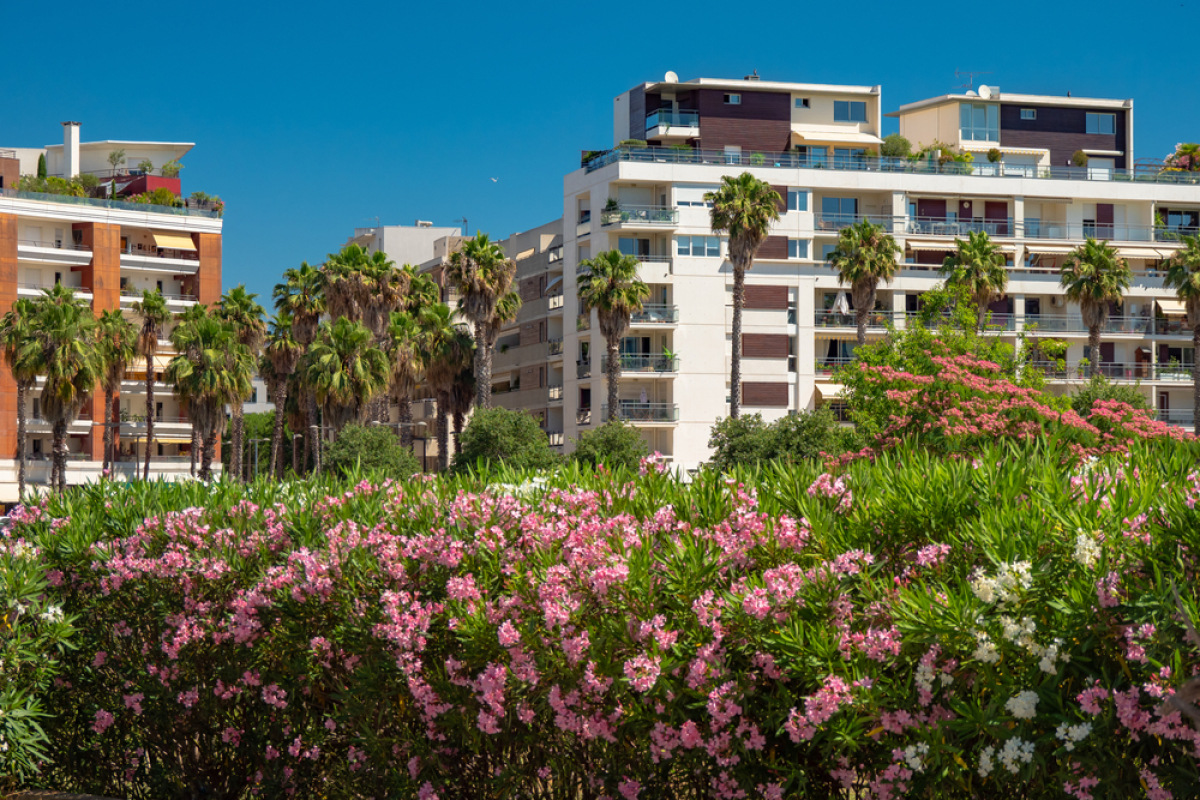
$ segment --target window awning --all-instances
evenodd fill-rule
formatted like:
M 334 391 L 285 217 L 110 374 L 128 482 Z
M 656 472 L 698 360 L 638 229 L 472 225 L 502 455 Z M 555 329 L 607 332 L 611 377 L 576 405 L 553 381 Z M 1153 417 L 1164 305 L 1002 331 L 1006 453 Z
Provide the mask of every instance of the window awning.
M 548 282 L 546 288 L 547 293 L 557 285 L 562 282 L 563 276 L 559 275 L 554 277 Z
M 949 253 L 955 252 L 956 248 L 952 242 L 919 240 L 908 239 L 906 243 L 909 249 L 921 251 L 935 251 Z
M 882 139 L 873 135 L 851 131 L 826 132 L 822 131 L 792 131 L 791 137 L 794 144 L 819 144 L 823 143 L 844 144 L 877 145 L 882 144 Z
M 844 388 L 842 384 L 826 382 L 817 382 L 815 385 L 816 390 L 820 393 L 823 399 L 830 398 L 841 397 L 843 393 Z
M 156 434 L 154 440 L 156 444 L 192 444 L 192 438 L 172 437 L 164 437 Z M 127 433 L 123 438 L 127 440 L 132 437 Z M 145 437 L 140 438 L 145 439 Z
M 176 233 L 152 232 L 153 238 L 157 247 L 171 249 L 195 251 L 196 247 L 192 239 L 189 235 Z
M 1061 245 L 1049 245 L 1031 244 L 1026 246 L 1030 253 L 1045 255 L 1066 255 L 1072 252 L 1075 248 L 1071 246 Z
M 1163 253 L 1153 248 L 1119 246 L 1117 249 L 1120 256 L 1124 258 L 1131 258 L 1160 260 L 1166 257 Z
M 1186 316 L 1186 306 L 1184 302 L 1178 300 L 1156 299 L 1156 303 L 1165 316 Z

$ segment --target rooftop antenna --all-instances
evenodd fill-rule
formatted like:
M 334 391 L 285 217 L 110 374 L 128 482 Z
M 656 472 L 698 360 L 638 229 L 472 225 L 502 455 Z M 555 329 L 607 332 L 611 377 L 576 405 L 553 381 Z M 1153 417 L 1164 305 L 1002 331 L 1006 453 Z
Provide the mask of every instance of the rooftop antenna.
M 363 218 L 366 220 L 364 221 L 375 221 L 375 227 L 380 227 L 380 219 L 379 215 L 374 217 Z
M 452 220 L 452 221 L 457 223 L 460 222 L 462 223 L 463 233 L 463 238 L 468 238 L 468 224 L 467 219 L 464 215 L 464 217 Z
M 994 74 L 990 71 L 961 71 L 956 69 L 954 74 L 957 80 L 965 76 L 968 82 L 954 88 L 960 88 L 970 90 L 974 88 L 974 78 L 981 75 Z

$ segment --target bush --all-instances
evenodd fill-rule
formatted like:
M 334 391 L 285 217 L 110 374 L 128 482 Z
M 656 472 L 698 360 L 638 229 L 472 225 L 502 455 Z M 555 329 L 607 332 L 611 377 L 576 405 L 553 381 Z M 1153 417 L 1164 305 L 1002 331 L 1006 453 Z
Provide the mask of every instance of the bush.
M 610 469 L 618 469 L 637 470 L 642 459 L 649 455 L 649 449 L 637 428 L 617 420 L 608 422 L 590 431 L 583 431 L 575 442 L 575 448 L 570 457 L 571 461 L 595 467 L 602 464 Z
M 1003 155 L 1002 151 L 997 148 L 990 148 L 987 153 L 987 158 L 990 163 L 998 163 L 1002 161 Z
M 840 427 L 829 408 L 819 408 L 790 414 L 770 424 L 765 423 L 761 414 L 745 415 L 738 418 L 719 419 L 711 430 L 709 446 L 715 450 L 709 466 L 720 473 L 727 472 L 739 466 L 749 466 L 774 461 L 793 462 L 819 458 L 822 453 L 836 454 L 842 450 Z
M 1076 167 L 1086 167 L 1088 163 L 1088 155 L 1081 150 L 1076 150 L 1071 157 L 1071 163 Z
M 464 472 L 480 463 L 506 467 L 516 470 L 535 470 L 549 468 L 559 462 L 558 454 L 551 450 L 545 433 L 531 415 L 522 412 L 499 408 L 475 411 L 460 437 L 461 451 L 454 459 L 453 469 L 457 472 Z
M 509 491 L 488 475 L 380 484 L 96 483 L 50 499 L 43 515 L 14 526 L 53 577 L 46 600 L 87 621 L 61 662 L 63 683 L 44 692 L 50 757 L 40 784 L 125 798 L 358 797 L 600 797 L 933 798 L 1066 797 L 1098 783 L 1097 797 L 1192 797 L 1198 781 L 1195 728 L 1166 699 L 1193 676 L 1200 657 L 1183 627 L 1200 606 L 1200 482 L 1190 453 L 1145 450 L 1064 471 L 1064 445 L 1043 439 L 1027 446 L 984 446 L 975 463 L 907 448 L 832 476 L 809 464 L 699 476 L 688 486 L 654 470 L 628 481 L 604 474 L 548 475 Z
M 881 146 L 880 151 L 881 156 L 892 158 L 908 158 L 911 154 L 911 145 L 910 141 L 899 133 L 894 133 L 885 137 Z
M 321 469 L 343 477 L 358 474 L 376 474 L 391 478 L 406 478 L 421 471 L 419 460 L 409 448 L 404 447 L 392 428 L 385 426 L 368 426 L 353 424 L 344 426 L 334 441 L 321 451 Z
M 1070 398 L 1071 408 L 1077 413 L 1083 415 L 1090 413 L 1098 401 L 1113 401 L 1126 404 L 1135 409 L 1147 412 L 1152 410 L 1150 404 L 1136 386 L 1114 383 L 1102 374 L 1097 373 L 1093 375 L 1087 384 L 1076 391 Z
M 172 207 L 179 207 L 183 206 L 183 200 L 166 187 L 160 187 L 151 192 L 147 192 L 127 198 L 129 202 Z

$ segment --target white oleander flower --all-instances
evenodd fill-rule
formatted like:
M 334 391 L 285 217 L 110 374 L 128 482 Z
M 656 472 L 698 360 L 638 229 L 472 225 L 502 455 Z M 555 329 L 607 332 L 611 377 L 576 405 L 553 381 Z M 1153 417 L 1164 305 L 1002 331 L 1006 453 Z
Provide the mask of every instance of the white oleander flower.
M 1000 659 L 1000 654 L 995 644 L 986 633 L 981 632 L 977 632 L 976 636 L 978 643 L 976 648 L 973 654 L 973 658 L 984 663 L 997 663 Z
M 978 569 L 970 581 L 972 590 L 979 600 L 990 604 L 995 601 L 996 593 L 996 581 L 988 576 Z
M 1019 762 L 1031 763 L 1035 744 L 1023 740 L 1018 737 L 1014 737 L 1006 742 L 999 755 L 1000 760 L 1010 773 L 1015 774 L 1019 771 Z
M 63 618 L 63 614 L 61 606 L 55 605 L 51 605 L 40 615 L 42 619 L 48 622 L 60 622 Z
M 1031 719 L 1035 716 L 1038 697 L 1036 693 L 1030 690 L 1026 690 L 1009 699 L 1006 704 L 1006 709 L 1016 717 L 1020 719 Z
M 1060 724 L 1056 730 L 1056 737 L 1064 742 L 1064 748 L 1068 751 L 1073 751 L 1076 744 L 1084 739 L 1090 734 L 1092 727 L 1090 723 L 1083 722 L 1073 726 L 1069 726 L 1065 723 Z
M 924 766 L 922 757 L 928 754 L 929 748 L 927 743 L 922 742 L 915 745 L 911 745 L 905 748 L 904 753 L 904 759 L 909 768 L 916 772 L 924 772 Z
M 1075 561 L 1089 570 L 1093 568 L 1099 560 L 1102 552 L 1101 547 L 1094 537 L 1081 531 L 1076 539 L 1073 557 Z
M 994 747 L 988 746 L 983 749 L 980 756 L 980 765 L 977 773 L 982 777 L 987 777 L 992 771 L 994 767 L 993 757 L 994 753 Z
M 1021 593 L 1029 589 L 1033 583 L 1031 562 L 1023 561 L 1000 566 L 996 580 L 995 591 L 1002 603 L 1010 603 L 1019 599 Z

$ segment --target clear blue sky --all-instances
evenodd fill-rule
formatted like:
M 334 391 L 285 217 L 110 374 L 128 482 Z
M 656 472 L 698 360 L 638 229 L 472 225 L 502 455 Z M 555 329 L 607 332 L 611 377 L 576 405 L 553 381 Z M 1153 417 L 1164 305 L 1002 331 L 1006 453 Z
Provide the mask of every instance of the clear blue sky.
M 244 282 L 265 301 L 282 270 L 338 249 L 356 226 L 411 223 L 419 218 L 450 226 L 457 217 L 499 238 L 560 216 L 563 174 L 578 166 L 580 150 L 610 147 L 612 97 L 672 69 L 682 77 L 740 77 L 755 69 L 766 80 L 883 85 L 884 109 L 956 89 L 955 69 L 992 71 L 978 80 L 1010 92 L 1135 98 L 1135 156 L 1163 157 L 1178 141 L 1200 139 L 1200 107 L 1194 99 L 1186 31 L 1194 25 L 1195 5 L 1096 2 L 1083 11 L 1064 2 L 1011 2 L 962 14 L 947 4 L 843 3 L 760 6 L 720 4 L 615 5 L 565 2 L 209 3 L 182 6 L 142 3 L 15 4 L 5 10 L 7 81 L 0 118 L 0 146 L 41 146 L 61 141 L 61 120 L 81 120 L 83 139 L 195 141 L 182 175 L 185 193 L 200 189 L 225 198 L 224 287 Z

